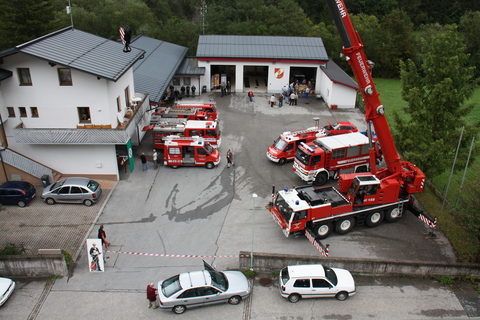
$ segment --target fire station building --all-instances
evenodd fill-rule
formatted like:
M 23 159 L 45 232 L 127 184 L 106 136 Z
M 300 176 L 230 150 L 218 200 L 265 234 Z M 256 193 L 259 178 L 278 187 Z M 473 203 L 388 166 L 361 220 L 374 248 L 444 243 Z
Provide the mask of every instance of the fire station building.
M 202 85 L 207 91 L 214 91 L 219 89 L 222 83 L 230 82 L 233 92 L 247 92 L 251 90 L 257 92 L 280 93 L 283 87 L 297 80 L 301 83 L 305 81 L 312 82 L 316 97 L 323 98 L 329 107 L 337 108 L 354 108 L 355 104 L 357 85 L 341 68 L 328 58 L 322 39 L 315 37 L 254 36 L 228 35 L 200 35 L 197 50 L 198 67 L 205 67 L 205 74 L 199 78 Z

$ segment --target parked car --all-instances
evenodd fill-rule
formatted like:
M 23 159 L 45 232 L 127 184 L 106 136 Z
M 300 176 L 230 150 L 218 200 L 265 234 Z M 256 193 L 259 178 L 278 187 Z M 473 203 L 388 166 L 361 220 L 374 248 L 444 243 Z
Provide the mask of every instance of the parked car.
M 279 282 L 280 294 L 291 302 L 296 303 L 302 298 L 336 297 L 339 300 L 344 300 L 356 293 L 356 289 L 354 280 L 350 272 L 344 269 L 335 268 L 331 268 L 318 264 L 304 265 L 287 266 L 280 271 Z
M 0 306 L 2 306 L 7 300 L 13 292 L 15 288 L 15 283 L 13 280 L 6 278 L 0 277 Z
M 332 124 L 328 121 L 327 120 L 328 124 L 324 128 L 328 136 L 337 135 L 348 133 L 358 132 L 358 131 L 357 127 L 350 122 L 337 122 L 333 124 Z
M 88 206 L 90 206 L 99 200 L 102 193 L 101 187 L 99 183 L 88 178 L 76 177 L 72 177 L 61 180 L 46 187 L 43 192 L 41 197 L 47 204 L 52 205 L 56 203 L 82 203 Z
M 179 274 L 165 280 L 158 282 L 158 300 L 160 308 L 165 309 L 171 309 L 174 313 L 179 314 L 183 313 L 187 308 L 191 308 L 222 303 L 229 303 L 235 305 L 239 304 L 241 300 L 249 296 L 251 292 L 249 281 L 243 273 L 239 271 L 226 271 L 220 272 L 216 270 L 204 261 L 205 270 L 200 271 L 196 271 Z
M 34 198 L 36 194 L 36 190 L 34 186 L 30 183 L 25 181 L 9 181 L 0 186 L 0 203 L 4 205 L 15 204 L 21 207 L 25 207 L 29 201 L 30 201 Z

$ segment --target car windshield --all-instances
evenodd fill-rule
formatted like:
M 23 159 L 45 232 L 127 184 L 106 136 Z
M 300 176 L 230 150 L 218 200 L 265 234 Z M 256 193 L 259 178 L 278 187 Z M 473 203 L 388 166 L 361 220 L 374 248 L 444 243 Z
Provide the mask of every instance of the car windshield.
M 290 278 L 289 275 L 288 271 L 288 267 L 286 267 L 282 269 L 280 273 L 281 280 L 284 285 L 287 283 Z
M 54 190 L 59 187 L 60 187 L 64 184 L 66 180 L 63 180 L 59 181 L 55 183 L 51 186 L 50 190 Z
M 212 280 L 212 284 L 219 289 L 223 291 L 226 291 L 228 288 L 228 281 L 226 277 L 223 273 L 215 271 L 207 270 L 210 274 Z
M 275 205 L 280 213 L 281 213 L 285 220 L 289 221 L 292 213 L 293 211 L 292 209 L 280 194 L 276 197 Z
M 338 281 L 337 277 L 333 269 L 329 268 L 324 266 L 324 269 L 326 277 L 335 287 L 337 285 Z
M 88 189 L 89 189 L 93 192 L 95 192 L 99 187 L 100 186 L 99 183 L 93 180 L 90 180 L 87 185 Z
M 161 287 L 162 292 L 165 297 L 169 297 L 174 294 L 178 292 L 182 289 L 179 279 L 179 274 L 175 276 L 170 278 L 163 281 Z
M 214 152 L 214 148 L 208 143 L 205 143 L 204 147 L 210 155 L 211 154 Z
M 284 141 L 280 138 L 276 139 L 278 140 L 275 140 L 273 145 L 277 150 L 282 151 L 283 151 L 285 147 L 287 144 L 288 143 Z
M 296 154 L 295 158 L 303 164 L 306 165 L 308 165 L 310 160 L 310 155 L 306 153 L 302 150 L 299 148 L 297 148 Z

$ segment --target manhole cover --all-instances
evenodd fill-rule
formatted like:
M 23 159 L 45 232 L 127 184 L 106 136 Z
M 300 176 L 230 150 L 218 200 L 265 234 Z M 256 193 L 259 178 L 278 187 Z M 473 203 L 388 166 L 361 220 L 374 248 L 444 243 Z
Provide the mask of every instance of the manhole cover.
M 261 278 L 259 281 L 260 285 L 265 286 L 263 287 L 268 287 L 272 285 L 272 280 L 268 278 Z

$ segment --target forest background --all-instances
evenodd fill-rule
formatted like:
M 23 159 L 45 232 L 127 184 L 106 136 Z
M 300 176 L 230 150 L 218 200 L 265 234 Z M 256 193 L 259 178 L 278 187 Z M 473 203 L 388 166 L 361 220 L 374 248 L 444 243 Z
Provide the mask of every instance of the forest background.
M 372 70 L 400 152 L 424 171 L 441 198 L 429 191 L 419 195 L 431 214 L 439 217 L 439 224 L 458 252 L 460 260 L 480 262 L 480 178 L 480 162 L 477 158 L 476 146 L 470 154 L 471 146 L 480 125 L 480 90 L 478 86 L 480 69 L 480 0 L 344 0 L 355 28 L 362 37 L 367 57 L 376 64 Z M 7 49 L 68 26 L 117 41 L 120 27 L 128 25 L 132 28 L 133 36 L 143 35 L 187 47 L 189 56 L 195 56 L 199 34 L 321 37 L 329 57 L 349 73 L 351 69 L 340 55 L 342 45 L 325 0 L 69 0 L 0 0 L 0 10 L 3 14 L 0 26 L 0 50 Z M 452 168 L 455 172 L 450 187 L 450 172 Z M 66 6 L 70 7 L 72 15 L 67 14 Z M 448 185 L 453 191 L 447 194 Z

